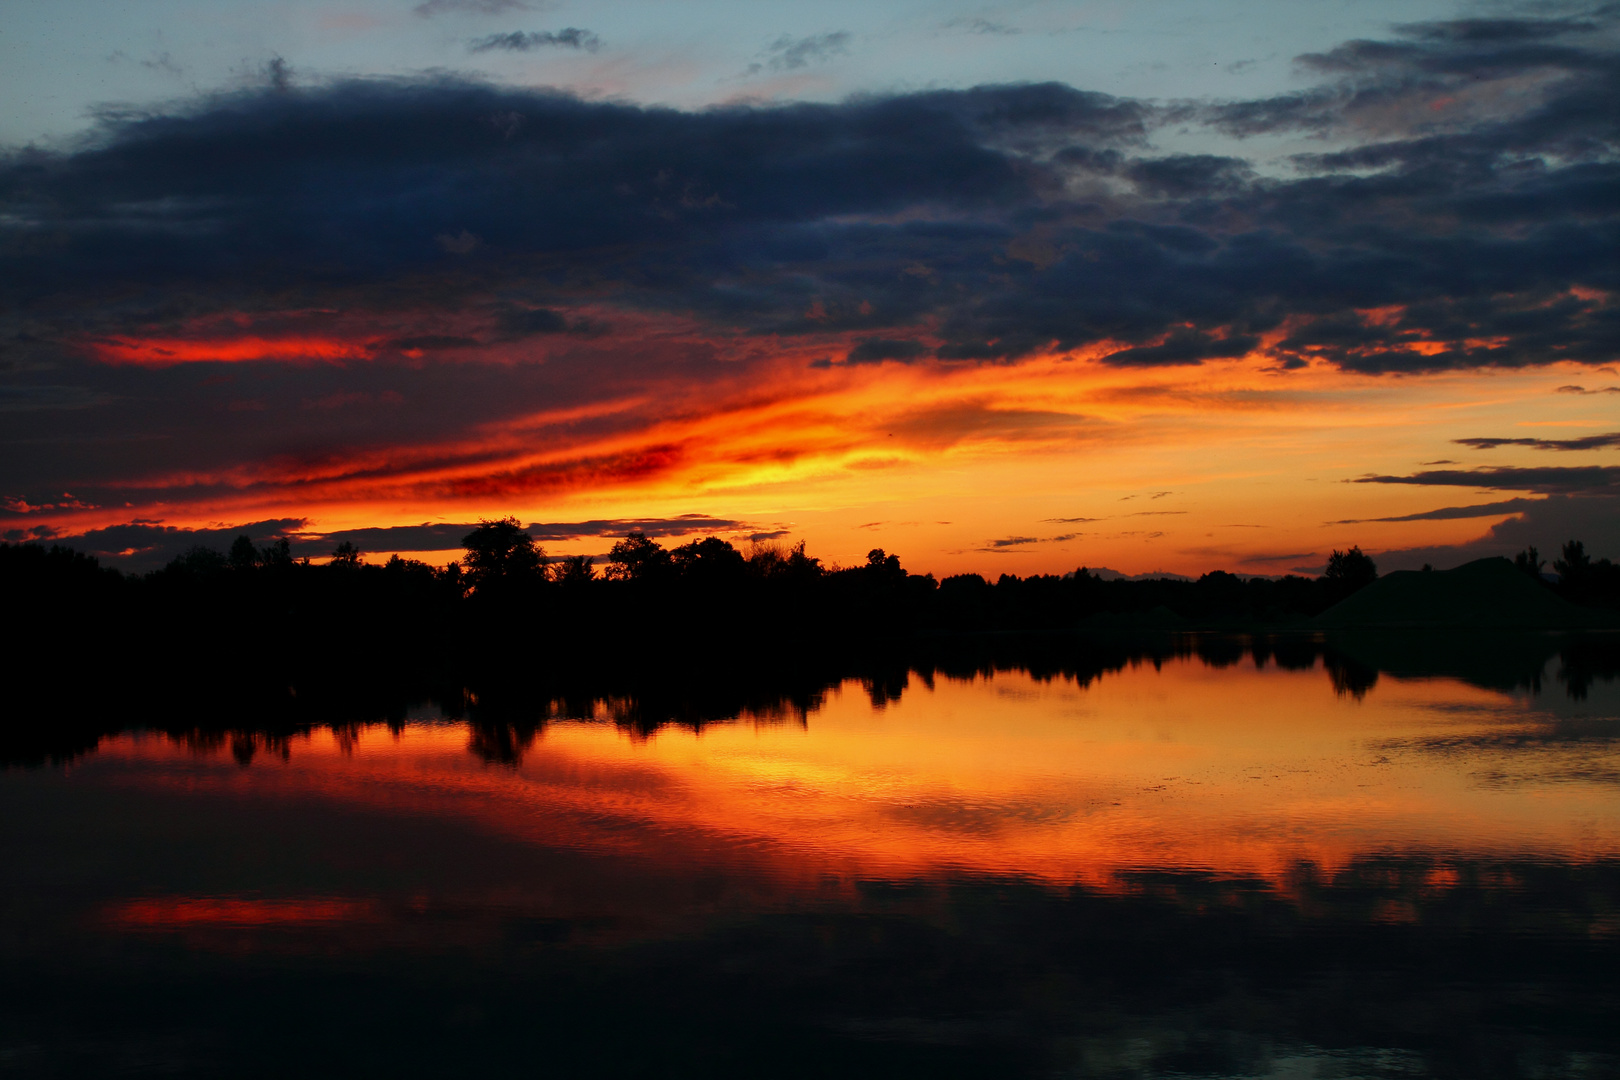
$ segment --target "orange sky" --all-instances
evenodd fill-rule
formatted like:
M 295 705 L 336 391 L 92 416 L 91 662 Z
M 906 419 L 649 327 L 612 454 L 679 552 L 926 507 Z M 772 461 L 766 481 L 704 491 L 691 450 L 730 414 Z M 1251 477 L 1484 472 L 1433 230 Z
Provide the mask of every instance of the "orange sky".
M 952 364 L 811 367 L 826 342 L 707 342 L 695 326 L 654 336 L 648 327 L 647 351 L 709 348 L 722 355 L 722 370 L 693 385 L 676 373 L 580 406 L 537 410 L 467 427 L 452 440 L 357 447 L 335 457 L 274 456 L 221 470 L 147 474 L 122 483 L 170 526 L 206 528 L 271 518 L 305 518 L 307 533 L 514 515 L 525 521 L 711 516 L 743 523 L 720 533 L 743 543 L 750 532 L 783 532 L 831 562 L 858 563 L 871 546 L 896 551 L 915 572 L 1062 573 L 1084 564 L 1128 572 L 1234 570 L 1270 574 L 1318 566 L 1332 548 L 1391 549 L 1465 543 L 1510 514 L 1401 523 L 1341 522 L 1501 501 L 1513 493 L 1348 482 L 1366 474 L 1405 474 L 1446 459 L 1464 466 L 1533 464 L 1538 452 L 1509 447 L 1485 452 L 1454 446 L 1450 440 L 1483 435 L 1569 438 L 1615 426 L 1614 397 L 1556 391 L 1592 374 L 1574 365 L 1422 375 L 1355 375 L 1320 364 L 1285 371 L 1268 355 L 1151 370 L 1108 366 L 1109 346 L 991 366 Z M 248 337 L 93 344 L 108 363 L 368 364 L 364 342 Z M 37 521 L 85 530 L 128 520 L 128 506 L 39 512 Z M 465 365 L 546 365 L 548 351 L 517 347 L 465 358 Z M 595 536 L 548 543 L 551 554 L 600 553 L 612 541 Z M 1605 460 L 1600 449 L 1563 456 L 1582 462 Z M 440 561 L 458 556 L 450 551 L 408 554 Z M 226 407 L 258 412 L 249 398 Z

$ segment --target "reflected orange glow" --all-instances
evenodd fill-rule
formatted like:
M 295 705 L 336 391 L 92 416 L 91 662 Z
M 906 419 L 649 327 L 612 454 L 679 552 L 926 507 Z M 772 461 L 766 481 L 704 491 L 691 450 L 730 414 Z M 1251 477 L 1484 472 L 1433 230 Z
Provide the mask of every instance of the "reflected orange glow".
M 108 912 L 109 921 L 124 928 L 173 930 L 200 927 L 244 927 L 305 926 L 368 919 L 374 915 L 374 905 L 365 901 L 335 898 L 259 900 L 228 898 L 163 897 L 132 900 L 115 905 Z
M 468 753 L 466 729 L 452 725 L 409 726 L 397 739 L 375 730 L 343 741 L 324 733 L 293 743 L 289 757 L 239 769 L 224 758 L 196 759 L 174 743 L 126 737 L 103 747 L 99 759 L 139 764 L 131 782 L 181 786 L 191 792 L 302 800 L 315 797 L 407 814 L 447 817 L 537 845 L 645 861 L 681 873 L 735 865 L 791 889 L 823 889 L 829 880 L 920 879 L 982 873 L 1118 890 L 1135 870 L 1192 871 L 1264 879 L 1283 892 L 1302 863 L 1330 873 L 1359 858 L 1384 854 L 1434 857 L 1434 888 L 1446 886 L 1445 859 L 1529 857 L 1578 860 L 1620 857 L 1620 789 L 1600 776 L 1620 763 L 1612 746 L 1492 750 L 1490 739 L 1508 724 L 1546 721 L 1503 695 L 1446 680 L 1381 681 L 1363 701 L 1335 695 L 1324 672 L 1209 668 L 1191 660 L 1128 669 L 1085 687 L 1012 675 L 911 687 L 898 702 L 875 710 L 856 684 L 847 684 L 800 725 L 741 722 L 635 740 L 601 721 L 561 722 L 547 728 L 517 768 L 486 763 Z

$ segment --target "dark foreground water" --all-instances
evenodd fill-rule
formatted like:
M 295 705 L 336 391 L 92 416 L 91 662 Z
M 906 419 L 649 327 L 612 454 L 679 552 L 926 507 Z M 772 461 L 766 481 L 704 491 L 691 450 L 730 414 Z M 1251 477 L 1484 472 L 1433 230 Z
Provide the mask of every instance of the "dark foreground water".
M 1564 1077 L 1620 1075 L 1620 686 L 1608 668 L 1542 643 L 1516 661 L 1421 664 L 1400 650 L 1364 663 L 1224 641 L 1042 675 L 1010 669 L 956 677 L 930 669 L 843 683 L 749 711 L 661 727 L 644 702 L 610 695 L 551 701 L 522 725 L 451 719 L 431 701 L 392 722 L 293 730 L 213 726 L 105 735 L 93 750 L 0 771 L 0 1074 L 17 1075 L 671 1076 Z

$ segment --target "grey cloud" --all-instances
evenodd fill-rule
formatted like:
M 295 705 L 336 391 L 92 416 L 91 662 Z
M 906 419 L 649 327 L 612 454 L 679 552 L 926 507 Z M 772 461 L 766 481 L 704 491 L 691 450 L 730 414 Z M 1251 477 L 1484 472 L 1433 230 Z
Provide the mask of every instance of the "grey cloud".
M 1566 439 L 1517 438 L 1499 438 L 1489 437 L 1454 439 L 1455 443 L 1483 450 L 1495 449 L 1504 446 L 1520 446 L 1546 450 L 1571 451 L 1599 449 L 1620 446 L 1620 432 Z
M 1396 24 L 1395 32 L 1419 40 L 1452 44 L 1495 44 L 1545 40 L 1573 33 L 1589 33 L 1599 29 L 1599 24 L 1588 19 L 1567 17 L 1551 19 L 1508 18 L 1490 19 L 1462 19 L 1450 21 Z
M 1156 196 L 1182 198 L 1193 196 L 1206 198 L 1239 189 L 1251 181 L 1254 174 L 1249 164 L 1241 159 L 1211 155 L 1176 155 L 1168 157 L 1138 160 L 1122 170 L 1123 174 L 1137 184 L 1140 189 Z
M 953 30 L 963 30 L 974 35 L 999 36 L 1018 36 L 1025 32 L 1019 28 L 981 18 L 956 18 L 942 24 L 942 29 Z
M 496 317 L 496 325 L 503 338 L 512 339 L 535 336 L 567 333 L 580 336 L 595 336 L 608 332 L 610 328 L 601 322 L 583 317 L 570 318 L 561 312 L 548 308 L 509 308 L 499 312 Z
M 1353 479 L 1353 483 L 1395 484 L 1467 487 L 1492 490 L 1524 490 L 1542 494 L 1586 492 L 1609 492 L 1620 488 L 1620 466 L 1586 466 L 1582 467 L 1483 467 L 1470 470 L 1432 470 L 1405 476 L 1370 476 Z
M 1405 515 L 1362 519 L 1347 519 L 1326 523 L 1333 525 L 1422 521 L 1466 519 L 1520 513 L 1535 509 L 1544 504 L 1545 500 L 1517 498 L 1508 500 L 1471 506 L 1447 507 Z
M 1555 391 L 1559 393 L 1582 395 L 1605 394 L 1620 394 L 1620 386 L 1612 386 L 1589 389 L 1572 384 L 1560 386 Z
M 991 540 L 984 546 L 972 550 L 985 553 L 1004 554 L 1026 546 L 1047 543 L 1060 543 L 1075 539 L 1083 534 L 1077 533 L 1067 533 L 1048 537 L 1015 536 Z
M 866 340 L 859 343 L 848 352 L 845 362 L 849 364 L 877 363 L 887 360 L 909 361 L 922 357 L 930 351 L 926 345 L 912 340 L 879 338 Z
M 766 62 L 767 66 L 776 70 L 797 70 L 846 52 L 853 35 L 847 31 L 835 31 L 816 35 L 793 37 L 784 35 L 767 47 L 766 54 L 770 57 Z
M 1235 335 L 1221 338 L 1178 327 L 1162 343 L 1135 347 L 1111 354 L 1104 358 L 1104 362 L 1113 366 L 1160 366 L 1201 364 L 1204 360 L 1241 357 L 1259 346 L 1259 337 L 1251 335 Z
M 595 52 L 599 50 L 602 44 L 601 39 L 592 31 L 571 27 L 558 31 L 513 32 L 492 34 L 469 43 L 469 52 L 476 54 L 494 51 L 527 52 L 542 48 L 562 48 Z

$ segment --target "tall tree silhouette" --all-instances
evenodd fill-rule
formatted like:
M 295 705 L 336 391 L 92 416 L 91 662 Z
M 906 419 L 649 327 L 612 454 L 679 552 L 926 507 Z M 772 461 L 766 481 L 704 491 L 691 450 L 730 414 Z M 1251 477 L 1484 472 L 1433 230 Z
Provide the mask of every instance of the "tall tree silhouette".
M 1591 558 L 1585 551 L 1583 541 L 1571 540 L 1563 545 L 1561 558 L 1554 561 L 1554 569 L 1560 576 L 1561 580 L 1568 584 L 1577 584 L 1591 567 Z
M 462 539 L 467 552 L 463 560 L 467 583 L 474 593 L 486 593 L 539 582 L 543 579 L 543 571 L 546 561 L 545 553 L 522 527 L 516 518 L 509 517 L 497 520 L 483 520 L 474 531 Z
M 259 552 L 254 546 L 251 538 L 244 534 L 238 536 L 234 541 L 229 551 L 228 559 L 232 568 L 239 571 L 247 571 L 255 568 L 259 562 Z
M 671 554 L 641 532 L 633 530 L 611 548 L 605 575 L 608 579 L 647 582 L 661 578 L 672 566 Z
M 553 580 L 562 585 L 572 587 L 582 586 L 595 580 L 596 574 L 592 559 L 589 555 L 562 556 L 551 568 Z
M 1378 577 L 1376 565 L 1373 559 L 1362 552 L 1358 545 L 1345 552 L 1334 550 L 1331 554 L 1322 579 L 1333 602 L 1343 599 L 1375 581 Z
M 1540 581 L 1542 570 L 1545 565 L 1545 560 L 1540 558 L 1538 550 L 1533 544 L 1515 555 L 1514 562 L 1515 568 Z

